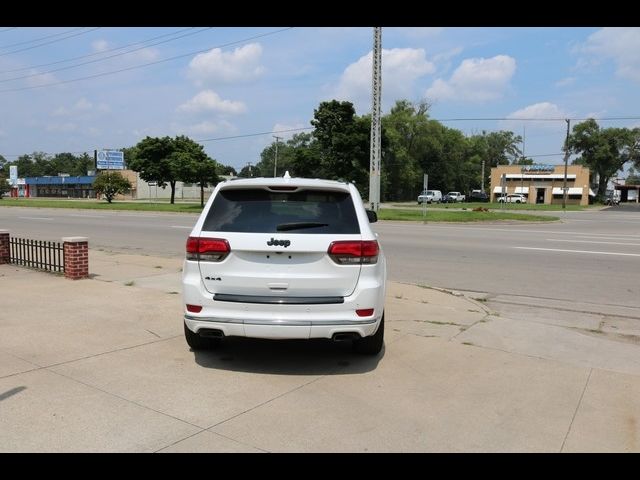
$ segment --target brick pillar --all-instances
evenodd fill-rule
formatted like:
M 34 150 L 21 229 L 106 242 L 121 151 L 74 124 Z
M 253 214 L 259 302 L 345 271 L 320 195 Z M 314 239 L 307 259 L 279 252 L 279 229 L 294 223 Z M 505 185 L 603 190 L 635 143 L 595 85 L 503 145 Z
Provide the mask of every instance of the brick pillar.
M 69 279 L 75 280 L 84 278 L 88 278 L 89 274 L 88 269 L 88 237 L 63 237 L 64 259 L 65 277 Z
M 0 230 L 0 264 L 6 264 L 10 263 L 10 246 L 9 239 L 10 235 L 7 230 Z

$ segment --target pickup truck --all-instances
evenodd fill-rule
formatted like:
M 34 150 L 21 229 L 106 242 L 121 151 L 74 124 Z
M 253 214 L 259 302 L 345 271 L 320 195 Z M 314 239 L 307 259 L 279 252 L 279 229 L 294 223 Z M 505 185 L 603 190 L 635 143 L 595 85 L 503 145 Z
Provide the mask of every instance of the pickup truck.
M 445 197 L 447 202 L 450 203 L 460 202 L 464 202 L 466 197 L 462 194 L 460 192 L 452 191 L 453 192 L 448 192 Z

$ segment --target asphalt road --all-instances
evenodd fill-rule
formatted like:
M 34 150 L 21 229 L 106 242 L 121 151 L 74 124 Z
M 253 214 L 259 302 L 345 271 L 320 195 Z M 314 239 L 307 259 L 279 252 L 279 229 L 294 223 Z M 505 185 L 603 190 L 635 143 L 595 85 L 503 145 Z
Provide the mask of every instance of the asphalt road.
M 388 260 L 390 280 L 422 284 L 458 290 L 530 297 L 540 300 L 548 299 L 616 306 L 640 307 L 640 210 L 635 204 L 598 211 L 549 213 L 562 216 L 562 222 L 536 224 L 502 223 L 468 225 L 403 222 L 379 222 L 373 226 L 379 236 Z M 13 236 L 47 240 L 58 240 L 64 236 L 88 236 L 91 248 L 112 251 L 178 257 L 183 255 L 185 241 L 197 215 L 136 212 L 116 212 L 0 207 L 0 229 L 9 230 Z

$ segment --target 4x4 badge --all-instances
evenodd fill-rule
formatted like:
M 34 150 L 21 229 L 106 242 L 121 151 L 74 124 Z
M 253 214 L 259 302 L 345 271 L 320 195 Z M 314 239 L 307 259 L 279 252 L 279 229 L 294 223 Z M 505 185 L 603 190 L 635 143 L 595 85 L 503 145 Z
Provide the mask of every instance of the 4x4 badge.
M 268 246 L 282 246 L 287 247 L 291 244 L 290 240 L 277 240 L 272 237 L 267 243 Z

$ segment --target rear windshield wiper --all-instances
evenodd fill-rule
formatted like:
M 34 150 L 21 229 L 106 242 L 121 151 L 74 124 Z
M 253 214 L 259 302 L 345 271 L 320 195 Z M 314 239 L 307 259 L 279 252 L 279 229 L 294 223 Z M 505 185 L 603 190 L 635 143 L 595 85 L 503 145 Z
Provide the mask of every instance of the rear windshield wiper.
M 277 225 L 276 230 L 279 231 L 288 231 L 293 230 L 328 226 L 329 224 L 324 223 L 312 222 L 297 222 L 295 223 L 285 223 Z

